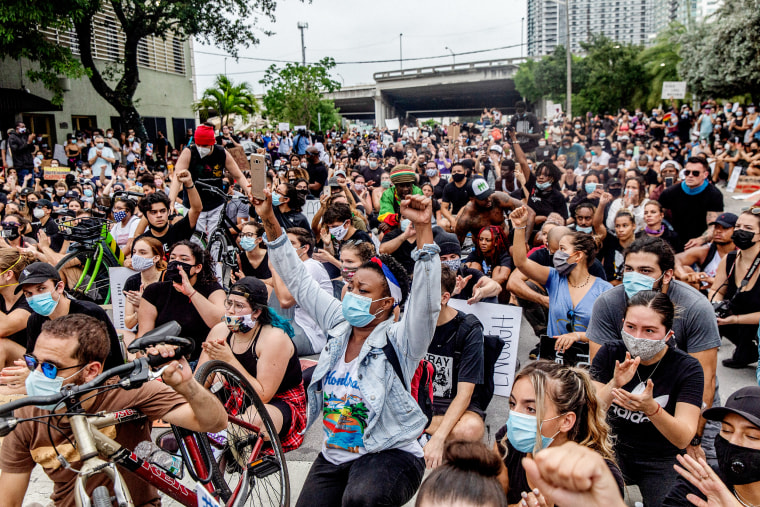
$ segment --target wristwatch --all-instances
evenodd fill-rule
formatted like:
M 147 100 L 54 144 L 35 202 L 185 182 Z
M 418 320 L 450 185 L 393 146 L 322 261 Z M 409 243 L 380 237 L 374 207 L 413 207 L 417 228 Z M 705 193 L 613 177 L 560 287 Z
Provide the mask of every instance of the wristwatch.
M 702 441 L 702 437 L 697 435 L 696 434 L 692 440 L 691 440 L 689 445 L 692 446 L 700 446 Z

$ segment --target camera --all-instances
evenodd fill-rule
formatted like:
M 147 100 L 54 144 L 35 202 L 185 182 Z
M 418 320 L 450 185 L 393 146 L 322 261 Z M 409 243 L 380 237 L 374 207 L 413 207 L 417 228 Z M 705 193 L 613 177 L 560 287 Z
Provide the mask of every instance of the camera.
M 730 300 L 725 300 L 717 302 L 712 302 L 714 312 L 717 318 L 725 318 L 732 315 L 732 306 Z

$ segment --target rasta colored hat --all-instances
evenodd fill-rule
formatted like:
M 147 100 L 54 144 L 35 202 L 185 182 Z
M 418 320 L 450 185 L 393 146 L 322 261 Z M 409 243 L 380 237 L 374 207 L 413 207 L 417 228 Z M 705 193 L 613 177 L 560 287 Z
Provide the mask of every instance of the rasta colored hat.
M 390 179 L 393 184 L 414 183 L 417 181 L 416 176 L 414 170 L 410 165 L 401 164 L 394 167 L 390 173 Z
M 213 127 L 206 125 L 201 125 L 196 128 L 194 136 L 194 141 L 196 145 L 208 146 L 213 145 L 216 143 L 215 135 Z

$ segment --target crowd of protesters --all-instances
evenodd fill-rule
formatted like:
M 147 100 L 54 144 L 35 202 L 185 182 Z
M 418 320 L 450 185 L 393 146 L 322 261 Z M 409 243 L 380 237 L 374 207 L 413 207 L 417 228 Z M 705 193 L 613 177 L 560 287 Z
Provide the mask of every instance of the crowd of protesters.
M 745 387 L 719 405 L 716 355 L 723 336 L 735 345 L 725 367 L 743 369 L 757 363 L 760 316 L 760 207 L 752 206 L 738 215 L 725 212 L 720 186 L 734 174 L 760 175 L 760 116 L 753 105 L 709 102 L 696 109 L 671 103 L 660 109 L 540 119 L 519 101 L 513 115 L 486 109 L 475 122 L 347 130 L 237 133 L 229 126 L 200 125 L 176 148 L 160 133 L 149 143 L 132 131 L 94 130 L 67 136 L 63 160 L 52 159 L 53 148 L 20 121 L 3 141 L 0 183 L 0 390 L 7 394 L 35 391 L 36 342 L 47 321 L 82 313 L 107 323 L 109 353 L 100 360 L 105 369 L 125 360 L 118 335 L 128 342 L 167 322 L 176 320 L 196 346 L 189 365 L 220 359 L 242 371 L 267 407 L 286 451 L 300 447 L 305 430 L 318 422 L 325 432 L 297 505 L 403 505 L 418 492 L 417 505 L 526 505 L 621 504 L 626 486 L 638 486 L 645 505 L 759 505 L 760 493 L 760 387 Z M 69 279 L 54 268 L 72 246 L 59 224 L 94 217 L 111 220 L 111 235 L 135 273 L 126 283 L 125 329 L 116 329 L 100 305 L 71 295 Z M 479 320 L 449 305 L 451 300 L 520 306 L 537 339 L 528 363 L 516 374 L 509 399 L 509 419 L 490 436 L 484 419 L 490 403 L 507 403 L 488 392 L 488 338 Z M 202 245 L 225 213 L 232 222 L 238 267 L 225 285 Z M 421 360 L 434 366 L 432 414 L 427 419 L 408 389 Z M 251 166 L 239 166 L 233 148 L 266 160 L 266 188 L 252 188 Z M 2 444 L 0 486 L 19 467 Z M 298 358 L 319 354 L 317 366 L 304 375 Z M 435 471 L 422 483 L 426 467 Z M 494 437 L 492 450 L 481 443 Z

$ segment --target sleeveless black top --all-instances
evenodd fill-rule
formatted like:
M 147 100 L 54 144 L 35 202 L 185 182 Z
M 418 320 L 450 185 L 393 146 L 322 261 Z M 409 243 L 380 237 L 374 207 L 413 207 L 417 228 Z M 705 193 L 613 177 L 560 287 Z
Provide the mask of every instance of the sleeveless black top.
M 294 345 L 294 353 L 290 358 L 282 381 L 277 390 L 277 394 L 281 394 L 300 385 L 302 381 L 302 372 L 297 353 Z M 252 343 L 251 347 L 241 354 L 233 353 L 235 357 L 250 375 L 257 377 L 257 364 L 258 358 L 255 353 L 255 349 L 263 326 L 260 326 Z M 233 333 L 230 331 L 227 337 L 227 342 L 232 350 L 232 337 Z
M 191 174 L 193 182 L 199 181 L 215 187 L 222 191 L 222 180 L 225 170 L 227 153 L 221 145 L 214 145 L 212 152 L 207 157 L 201 158 L 195 146 L 189 148 L 191 152 L 191 157 L 188 168 Z M 198 187 L 198 191 L 200 195 L 203 205 L 203 211 L 213 210 L 225 202 L 220 196 Z M 189 208 L 189 200 L 185 194 L 183 205 Z

